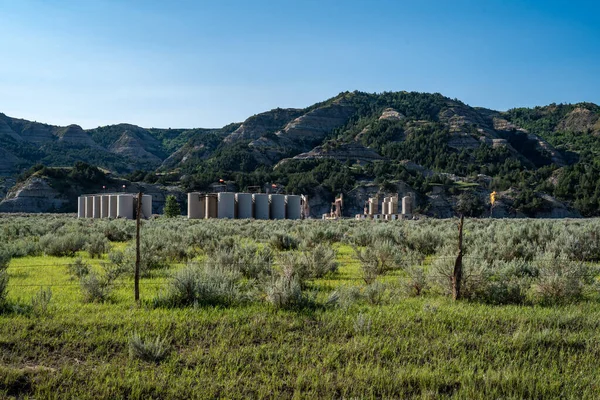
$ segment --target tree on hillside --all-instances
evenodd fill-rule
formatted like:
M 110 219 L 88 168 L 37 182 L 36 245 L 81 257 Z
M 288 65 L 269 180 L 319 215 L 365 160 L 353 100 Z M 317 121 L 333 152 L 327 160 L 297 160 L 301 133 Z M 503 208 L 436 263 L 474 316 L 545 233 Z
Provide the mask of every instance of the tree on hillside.
M 176 199 L 174 195 L 167 195 L 166 200 L 163 212 L 166 217 L 169 218 L 176 217 L 180 215 L 181 215 L 181 210 L 179 204 Z

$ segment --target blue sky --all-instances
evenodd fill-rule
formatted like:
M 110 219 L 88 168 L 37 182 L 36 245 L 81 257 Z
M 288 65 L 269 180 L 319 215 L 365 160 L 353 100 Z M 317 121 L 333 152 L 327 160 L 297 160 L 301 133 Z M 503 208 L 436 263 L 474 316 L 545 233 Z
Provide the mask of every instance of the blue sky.
M 514 107 L 585 101 L 600 103 L 600 6 L 597 1 L 510 0 L 444 1 L 360 0 L 238 0 L 192 1 L 110 0 L 52 1 L 0 0 L 0 113 L 60 125 L 75 123 L 88 128 L 125 121 L 147 127 L 218 127 L 276 107 L 304 107 L 347 90 L 374 92 L 403 90 L 441 93 L 473 105 L 503 110 Z

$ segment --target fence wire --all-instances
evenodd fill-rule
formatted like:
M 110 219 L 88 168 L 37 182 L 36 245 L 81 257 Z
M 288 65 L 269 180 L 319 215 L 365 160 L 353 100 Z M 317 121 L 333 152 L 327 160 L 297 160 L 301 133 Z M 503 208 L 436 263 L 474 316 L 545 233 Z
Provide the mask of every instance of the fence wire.
M 68 271 L 70 262 L 63 263 L 24 265 L 9 265 L 7 270 L 9 277 L 9 287 L 14 288 L 39 287 L 81 287 L 81 282 Z M 244 262 L 225 263 L 207 260 L 192 260 L 188 261 L 175 262 L 163 268 L 151 269 L 150 276 L 142 276 L 140 282 L 141 286 L 169 286 L 176 271 L 190 264 L 234 272 L 246 268 L 260 267 L 274 272 L 282 267 L 277 261 L 248 263 Z M 571 278 L 588 279 L 600 278 L 600 264 L 569 259 L 559 259 L 512 260 L 527 266 L 535 267 L 536 271 L 530 277 L 560 276 L 567 273 Z M 443 273 L 436 270 L 435 264 L 442 262 L 454 263 L 456 256 L 428 256 L 424 261 L 421 257 L 416 259 L 408 258 L 401 259 L 404 267 L 392 267 L 377 276 L 389 279 L 409 278 L 410 274 L 406 268 L 423 268 L 429 278 L 450 278 L 452 272 L 449 268 Z M 365 262 L 355 259 L 348 260 L 338 260 L 338 271 L 318 279 L 322 281 L 355 282 L 364 283 L 362 272 Z M 490 262 L 488 258 L 477 256 L 463 256 L 463 274 L 469 278 L 485 278 L 489 274 L 485 272 L 470 271 L 470 263 L 477 262 L 484 262 L 492 272 L 495 264 Z M 112 285 L 119 287 L 125 287 L 133 285 L 133 270 L 129 275 L 125 273 Z M 48 275 L 30 276 L 31 271 L 48 271 L 65 268 L 61 276 Z M 89 264 L 92 269 L 101 268 L 102 264 L 111 265 L 109 261 L 95 259 Z M 40 279 L 39 283 L 19 283 L 17 279 Z M 556 267 L 559 262 L 563 268 L 552 272 L 547 271 L 547 267 Z M 351 271 L 339 271 L 345 267 L 351 267 Z M 69 278 L 70 282 L 61 282 Z M 152 280 L 162 280 L 156 283 Z M 156 277 L 156 273 L 162 274 Z M 19 274 L 27 274 L 25 277 Z

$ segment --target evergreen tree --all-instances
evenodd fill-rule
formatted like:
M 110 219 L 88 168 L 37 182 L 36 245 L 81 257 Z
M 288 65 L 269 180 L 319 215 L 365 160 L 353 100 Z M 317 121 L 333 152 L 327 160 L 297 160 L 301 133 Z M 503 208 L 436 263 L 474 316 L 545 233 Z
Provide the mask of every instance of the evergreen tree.
M 179 204 L 176 199 L 174 195 L 168 195 L 166 198 L 165 206 L 163 211 L 165 216 L 168 218 L 176 217 L 180 215 L 181 215 L 181 210 Z

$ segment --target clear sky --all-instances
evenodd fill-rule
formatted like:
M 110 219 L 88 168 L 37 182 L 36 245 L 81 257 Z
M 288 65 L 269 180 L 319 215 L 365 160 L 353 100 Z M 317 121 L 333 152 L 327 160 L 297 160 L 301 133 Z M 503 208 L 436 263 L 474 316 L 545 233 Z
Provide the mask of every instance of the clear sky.
M 146 127 L 218 127 L 276 107 L 304 107 L 347 90 L 374 92 L 403 90 L 441 93 L 473 105 L 503 110 L 514 107 L 585 101 L 600 103 L 600 1 L 508 0 L 411 0 L 215 0 L 211 1 L 91 0 L 0 0 L 0 113 L 60 125 L 75 123 L 88 128 L 125 121 Z

